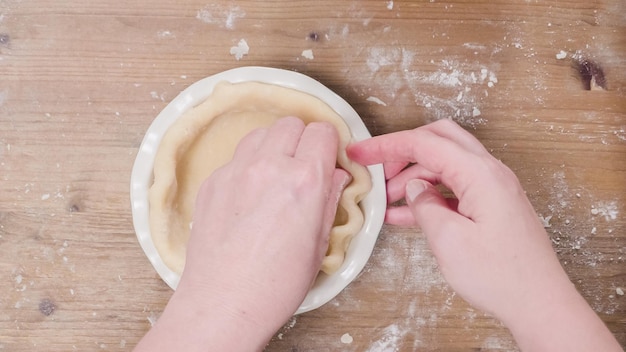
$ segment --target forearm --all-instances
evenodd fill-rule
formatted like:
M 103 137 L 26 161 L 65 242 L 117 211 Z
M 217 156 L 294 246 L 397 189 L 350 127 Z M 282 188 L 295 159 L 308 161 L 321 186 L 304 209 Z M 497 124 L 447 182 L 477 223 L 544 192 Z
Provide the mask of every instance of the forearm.
M 594 351 L 617 352 L 623 351 L 614 337 L 602 321 L 572 285 L 568 283 L 568 287 L 558 288 L 559 292 L 545 295 L 546 299 L 537 303 L 537 307 L 526 307 L 525 312 L 521 312 L 517 318 L 509 318 L 505 324 L 511 331 L 521 350 L 527 352 L 543 351 L 558 352 Z
M 261 351 L 273 335 L 271 331 L 253 323 L 241 316 L 242 312 L 232 312 L 225 309 L 216 302 L 212 304 L 208 298 L 200 306 L 194 298 L 190 297 L 183 292 L 177 292 L 172 297 L 165 310 L 159 319 L 134 350 L 135 352 L 182 351 L 190 352 L 211 351 Z

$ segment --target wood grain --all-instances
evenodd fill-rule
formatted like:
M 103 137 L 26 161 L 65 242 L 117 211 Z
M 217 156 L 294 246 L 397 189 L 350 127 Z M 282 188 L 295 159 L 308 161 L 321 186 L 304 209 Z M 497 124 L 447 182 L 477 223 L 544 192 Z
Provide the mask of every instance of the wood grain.
M 175 96 L 194 81 L 226 69 L 250 65 L 272 66 L 305 73 L 327 85 L 353 105 L 374 135 L 415 127 L 440 118 L 453 118 L 473 133 L 497 156 L 517 173 L 539 215 L 550 218 L 548 230 L 562 263 L 581 292 L 626 348 L 626 297 L 617 294 L 617 288 L 626 289 L 626 99 L 626 4 L 620 0 L 518 1 L 184 1 L 83 1 L 1 0 L 0 5 L 0 311 L 0 351 L 130 350 L 158 317 L 171 293 L 149 264 L 135 237 L 129 204 L 129 173 L 143 135 L 153 118 Z M 517 350 L 507 330 L 492 318 L 470 307 L 445 284 L 421 234 L 413 229 L 385 226 L 369 264 L 357 280 L 327 306 L 292 319 L 272 340 L 266 351 L 388 351 L 392 350 L 499 351 Z M 600 66 L 606 78 L 606 90 L 585 90 L 575 64 L 582 58 Z M 251 49 L 240 61 L 229 52 L 243 38 Z M 346 332 L 354 338 L 350 345 L 340 342 Z M 301 51 L 311 49 L 315 59 L 304 58 Z

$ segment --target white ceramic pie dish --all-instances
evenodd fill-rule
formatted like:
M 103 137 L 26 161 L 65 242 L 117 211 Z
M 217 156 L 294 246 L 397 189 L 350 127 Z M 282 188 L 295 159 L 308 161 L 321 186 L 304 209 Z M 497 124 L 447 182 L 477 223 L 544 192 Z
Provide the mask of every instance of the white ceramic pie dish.
M 167 129 L 184 113 L 208 98 L 216 84 L 221 81 L 237 82 L 254 81 L 278 85 L 298 90 L 317 97 L 326 103 L 342 117 L 350 129 L 353 139 L 357 141 L 372 137 L 356 112 L 347 102 L 319 82 L 305 75 L 291 71 L 264 67 L 242 67 L 219 73 L 196 82 L 184 90 L 163 109 L 148 128 L 138 152 L 131 174 L 131 187 L 130 192 L 133 222 L 139 243 L 153 266 L 162 279 L 173 289 L 177 287 L 180 277 L 166 266 L 159 255 L 152 240 L 149 225 L 149 213 L 148 192 L 152 183 L 154 159 L 160 142 Z M 386 206 L 386 197 L 384 173 L 381 164 L 368 167 L 372 180 L 372 189 L 360 204 L 365 216 L 364 224 L 360 232 L 354 236 L 347 251 L 345 261 L 337 272 L 331 275 L 320 273 L 297 312 L 299 314 L 315 309 L 330 301 L 352 282 L 361 271 L 370 257 L 383 223 Z

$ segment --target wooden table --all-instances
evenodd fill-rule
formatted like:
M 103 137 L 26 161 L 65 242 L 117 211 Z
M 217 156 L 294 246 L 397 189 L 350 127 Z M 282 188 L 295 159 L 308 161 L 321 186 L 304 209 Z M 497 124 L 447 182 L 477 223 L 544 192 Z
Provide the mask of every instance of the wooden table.
M 131 350 L 163 310 L 171 292 L 154 271 L 136 241 L 129 204 L 129 173 L 143 135 L 157 113 L 179 92 L 198 79 L 238 66 L 261 65 L 299 71 L 321 81 L 351 103 L 374 135 L 415 127 L 440 118 L 453 118 L 469 130 L 517 173 L 547 228 L 564 267 L 580 291 L 626 348 L 626 296 L 620 295 L 626 288 L 626 59 L 626 3 L 620 0 L 522 1 L 225 1 L 1 0 L 0 13 L 0 351 L 62 351 Z M 468 306 L 443 280 L 421 234 L 413 229 L 385 226 L 369 263 L 358 279 L 327 306 L 292 319 L 272 340 L 266 351 L 408 351 L 412 350 L 483 351 L 517 350 L 508 331 L 494 319 Z M 593 73 L 596 90 L 585 89 Z M 352 343 L 341 342 L 344 334 L 352 336 Z

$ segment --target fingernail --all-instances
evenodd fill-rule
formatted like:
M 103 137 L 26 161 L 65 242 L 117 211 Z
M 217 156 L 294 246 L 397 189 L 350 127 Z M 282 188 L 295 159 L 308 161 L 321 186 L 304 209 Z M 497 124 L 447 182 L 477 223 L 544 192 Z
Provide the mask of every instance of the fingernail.
M 412 179 L 407 182 L 406 187 L 406 195 L 408 199 L 411 203 L 414 202 L 415 198 L 420 194 L 426 189 L 426 182 L 421 180 L 416 179 Z

